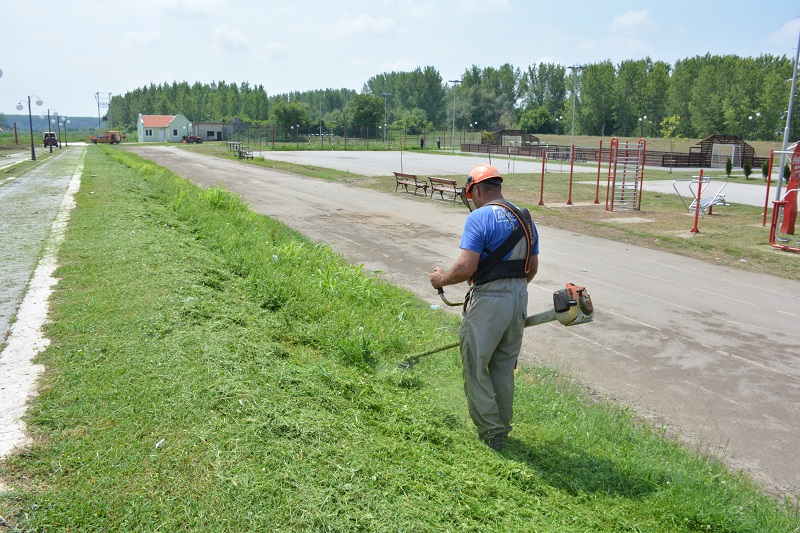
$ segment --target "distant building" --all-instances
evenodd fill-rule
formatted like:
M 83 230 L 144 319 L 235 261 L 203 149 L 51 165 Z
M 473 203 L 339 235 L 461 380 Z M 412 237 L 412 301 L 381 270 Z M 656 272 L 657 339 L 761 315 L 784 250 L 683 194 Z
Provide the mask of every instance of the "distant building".
M 195 122 L 192 126 L 193 134 L 199 136 L 206 141 L 222 141 L 224 136 L 226 140 L 231 137 L 233 133 L 233 123 L 215 122 Z
M 192 133 L 192 124 L 183 114 L 173 115 L 145 115 L 139 114 L 137 125 L 139 142 L 181 142 L 183 137 Z

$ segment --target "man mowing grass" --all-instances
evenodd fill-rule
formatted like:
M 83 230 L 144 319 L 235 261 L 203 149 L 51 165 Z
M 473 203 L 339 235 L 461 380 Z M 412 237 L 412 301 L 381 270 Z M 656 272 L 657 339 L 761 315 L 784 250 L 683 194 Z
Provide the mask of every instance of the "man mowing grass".
M 527 210 L 518 208 L 503 198 L 501 184 L 503 179 L 496 168 L 490 165 L 479 165 L 470 172 L 465 191 L 467 198 L 472 199 L 477 209 L 470 213 L 465 223 L 460 245 L 461 255 L 447 272 L 436 266 L 430 276 L 430 282 L 435 289 L 469 280 L 470 288 L 464 306 L 460 334 L 464 386 L 470 415 L 482 441 L 496 451 L 501 451 L 512 428 L 514 385 L 514 371 L 521 346 L 528 300 L 527 285 L 535 277 L 538 267 L 538 233 Z

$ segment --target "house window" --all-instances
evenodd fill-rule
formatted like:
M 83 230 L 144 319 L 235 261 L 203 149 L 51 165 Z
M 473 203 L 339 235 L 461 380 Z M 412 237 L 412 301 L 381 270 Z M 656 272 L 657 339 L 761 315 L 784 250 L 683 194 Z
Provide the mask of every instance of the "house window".
M 179 135 L 178 134 L 178 130 L 177 129 L 173 129 L 172 135 L 175 136 Z
M 148 137 L 152 137 L 153 134 L 152 129 L 146 129 L 145 132 L 145 136 Z
M 207 139 L 214 139 L 215 137 L 216 136 L 214 131 L 207 131 Z

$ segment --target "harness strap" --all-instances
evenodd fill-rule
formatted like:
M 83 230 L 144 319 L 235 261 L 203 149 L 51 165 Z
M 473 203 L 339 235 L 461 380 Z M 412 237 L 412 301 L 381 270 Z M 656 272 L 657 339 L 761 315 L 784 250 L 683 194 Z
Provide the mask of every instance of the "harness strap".
M 485 205 L 495 205 L 503 207 L 510 211 L 518 221 L 518 225 L 504 242 L 496 249 L 488 254 L 488 256 L 479 264 L 478 268 L 469 281 L 474 284 L 489 271 L 503 261 L 503 259 L 518 243 L 523 236 L 526 238 L 527 245 L 523 271 L 526 276 L 529 273 L 532 256 L 530 251 L 533 244 L 533 235 L 532 222 L 529 211 L 524 208 L 521 210 L 509 202 L 504 200 L 490 202 Z

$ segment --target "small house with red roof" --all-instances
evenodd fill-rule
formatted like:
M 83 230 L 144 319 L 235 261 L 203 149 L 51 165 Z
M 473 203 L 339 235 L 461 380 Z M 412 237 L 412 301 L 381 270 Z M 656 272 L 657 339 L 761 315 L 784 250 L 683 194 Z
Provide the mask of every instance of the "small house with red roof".
M 138 123 L 138 142 L 181 142 L 183 137 L 192 133 L 192 124 L 183 114 L 171 115 L 145 115 L 139 114 Z

